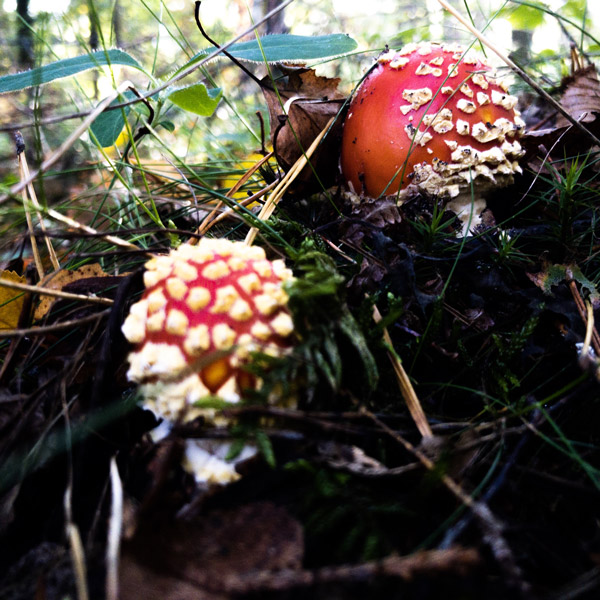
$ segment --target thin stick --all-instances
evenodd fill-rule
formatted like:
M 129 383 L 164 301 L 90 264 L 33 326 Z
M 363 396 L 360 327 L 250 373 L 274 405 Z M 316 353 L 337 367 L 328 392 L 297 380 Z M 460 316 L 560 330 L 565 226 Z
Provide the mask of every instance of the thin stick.
M 98 304 L 109 305 L 113 305 L 114 303 L 113 299 L 71 293 L 60 290 L 56 290 L 10 281 L 4 279 L 0 279 L 0 287 L 5 287 L 47 296 L 51 296 L 68 299 L 84 301 Z
M 4 329 L 0 330 L 0 339 L 7 338 L 21 337 L 25 336 L 42 335 L 75 327 L 80 326 L 83 324 L 97 320 L 106 316 L 111 309 L 106 310 L 80 319 L 75 319 L 51 325 L 18 329 Z
M 336 117 L 334 115 L 329 121 L 307 150 L 300 156 L 296 162 L 286 174 L 264 204 L 257 218 L 262 221 L 266 220 L 271 216 L 284 193 L 306 165 L 333 123 Z M 252 226 L 247 235 L 245 241 L 246 245 L 252 245 L 258 233 L 258 228 Z
M 500 58 L 510 68 L 569 121 L 573 125 L 579 129 L 592 139 L 596 144 L 600 145 L 600 140 L 580 122 L 567 112 L 559 102 L 558 102 L 540 86 L 524 71 L 498 48 L 487 38 L 444 0 L 438 0 L 442 7 L 455 17 L 456 19 L 486 46 Z
M 422 406 L 409 378 L 401 362 L 393 349 L 393 343 L 386 327 L 383 330 L 383 339 L 388 348 L 387 352 L 398 380 L 401 392 L 408 409 L 416 426 L 423 438 L 432 438 L 433 434 Z M 373 318 L 377 324 L 383 319 L 377 307 L 373 307 Z
M 503 525 L 491 511 L 486 503 L 476 500 L 470 495 L 453 479 L 445 473 L 440 473 L 440 480 L 456 499 L 466 506 L 472 513 L 478 522 L 483 534 L 484 539 L 499 564 L 510 578 L 512 584 L 518 585 L 523 590 L 528 589 L 528 584 L 523 581 L 521 569 L 516 563 L 511 550 L 503 536 Z M 363 412 L 387 434 L 398 442 L 409 452 L 418 459 L 428 471 L 434 471 L 437 464 L 397 432 L 393 430 L 370 411 Z

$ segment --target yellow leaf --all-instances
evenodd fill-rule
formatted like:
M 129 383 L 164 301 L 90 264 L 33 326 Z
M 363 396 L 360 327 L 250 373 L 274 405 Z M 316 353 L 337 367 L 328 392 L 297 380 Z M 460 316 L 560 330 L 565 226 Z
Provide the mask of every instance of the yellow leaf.
M 18 290 L 0 286 L 0 329 L 13 329 L 17 328 L 25 297 L 25 292 Z M 20 283 L 27 283 L 25 276 L 19 276 L 16 272 L 4 270 L 0 274 L 0 280 L 3 280 Z

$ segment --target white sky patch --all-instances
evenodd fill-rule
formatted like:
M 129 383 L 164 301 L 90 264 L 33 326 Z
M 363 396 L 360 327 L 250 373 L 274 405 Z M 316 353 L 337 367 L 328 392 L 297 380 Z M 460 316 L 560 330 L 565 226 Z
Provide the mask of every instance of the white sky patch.
M 29 11 L 30 16 L 34 16 L 42 12 L 59 14 L 65 12 L 68 8 L 70 4 L 70 0 L 53 0 L 49 3 L 48 0 L 30 0 Z M 4 0 L 3 7 L 6 12 L 12 12 L 16 11 L 16 0 Z

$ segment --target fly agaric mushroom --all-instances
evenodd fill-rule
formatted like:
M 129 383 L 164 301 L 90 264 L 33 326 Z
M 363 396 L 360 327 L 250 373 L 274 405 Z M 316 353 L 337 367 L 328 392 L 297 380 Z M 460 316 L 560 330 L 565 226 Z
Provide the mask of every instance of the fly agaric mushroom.
M 136 348 L 128 357 L 129 363 L 128 378 L 141 384 L 146 405 L 159 416 L 171 421 L 181 419 L 190 420 L 201 415 L 212 419 L 215 413 L 193 406 L 203 397 L 217 395 L 230 402 L 237 402 L 245 388 L 255 388 L 258 381 L 243 368 L 251 352 L 258 351 L 277 356 L 282 354 L 290 344 L 293 322 L 287 307 L 288 296 L 281 285 L 293 276 L 282 260 L 268 261 L 262 248 L 246 246 L 243 242 L 203 238 L 197 246 L 185 244 L 167 255 L 154 257 L 146 263 L 144 277 L 145 290 L 141 299 L 133 305 L 121 329 L 125 336 Z
M 513 174 L 522 172 L 517 161 L 523 154 L 518 138 L 525 125 L 516 108 L 517 98 L 509 94 L 505 83 L 496 79 L 496 75 L 483 58 L 457 44 L 420 43 L 409 44 L 398 51 L 388 51 L 379 57 L 376 65 L 357 90 L 350 104 L 343 131 L 341 170 L 352 192 L 372 196 L 397 194 L 401 203 L 411 186 L 435 196 L 451 200 L 448 206 L 458 214 L 466 210 L 468 216 L 472 202 L 471 186 L 480 212 L 485 205 L 480 199 L 481 194 L 490 188 L 508 185 L 513 182 Z
M 293 323 L 287 307 L 288 296 L 282 285 L 293 276 L 282 260 L 267 261 L 263 248 L 247 246 L 241 242 L 203 238 L 197 246 L 185 244 L 167 255 L 154 257 L 145 264 L 144 278 L 145 290 L 140 300 L 133 304 L 122 328 L 125 338 L 136 347 L 129 355 L 128 379 L 140 383 L 146 407 L 163 419 L 165 425 L 154 437 L 159 438 L 167 433 L 171 423 L 180 419 L 188 421 L 200 416 L 215 422 L 215 409 L 203 408 L 200 402 L 203 397 L 217 395 L 230 402 L 238 402 L 245 389 L 258 387 L 259 381 L 244 369 L 251 352 L 260 351 L 275 356 L 281 356 L 290 345 Z M 236 460 L 226 460 L 231 444 L 212 440 L 186 440 L 184 467 L 194 475 L 198 483 L 227 483 L 240 477 L 235 470 L 235 463 L 256 453 L 254 446 L 246 445 Z

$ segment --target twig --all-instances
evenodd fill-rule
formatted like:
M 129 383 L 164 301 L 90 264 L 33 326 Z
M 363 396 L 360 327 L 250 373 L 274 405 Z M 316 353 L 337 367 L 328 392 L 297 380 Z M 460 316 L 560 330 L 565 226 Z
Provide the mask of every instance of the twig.
M 476 500 L 468 494 L 446 473 L 440 474 L 440 480 L 453 496 L 469 509 L 479 524 L 484 540 L 501 567 L 507 575 L 510 584 L 516 586 L 523 592 L 528 591 L 529 586 L 523 579 L 522 572 L 515 560 L 511 550 L 503 536 L 503 526 L 485 503 Z M 393 430 L 370 411 L 366 410 L 363 412 L 387 434 L 398 442 L 409 452 L 418 459 L 428 471 L 434 471 L 436 467 L 435 463 L 419 449 L 397 432 Z
M 476 549 L 464 548 L 453 548 L 445 551 L 434 550 L 417 552 L 406 556 L 390 556 L 381 560 L 366 562 L 361 564 L 326 567 L 313 570 L 301 569 L 285 569 L 273 572 L 268 570 L 254 571 L 246 575 L 221 579 L 218 583 L 212 576 L 205 581 L 195 582 L 203 588 L 207 587 L 213 591 L 245 595 L 252 592 L 287 591 L 293 588 L 312 586 L 321 584 L 345 582 L 364 582 L 377 577 L 394 577 L 408 582 L 419 576 L 435 575 L 441 573 L 465 573 L 476 567 L 482 562 Z
M 110 312 L 110 309 L 79 319 L 75 319 L 51 325 L 25 328 L 0 330 L 0 339 L 39 335 L 43 335 L 79 326 L 86 323 L 102 318 Z
M 522 69 L 499 49 L 477 29 L 444 0 L 437 0 L 441 5 L 477 38 L 480 42 L 486 46 L 492 51 L 512 70 L 567 119 L 572 124 L 593 140 L 595 144 L 600 145 L 600 139 L 596 136 L 580 122 L 567 112 L 566 109 L 549 94 Z
M 84 301 L 98 304 L 111 305 L 115 302 L 112 299 L 93 296 L 89 296 L 82 294 L 77 294 L 61 291 L 63 290 L 53 290 L 48 288 L 9 281 L 4 279 L 0 279 L 0 287 L 5 287 L 47 296 L 51 296 L 68 299 Z
M 242 71 L 260 87 L 262 88 L 263 84 L 259 78 L 257 77 L 230 53 L 222 47 L 206 33 L 200 19 L 200 12 L 201 0 L 195 0 L 195 9 L 194 14 L 197 27 L 204 38 L 212 45 L 219 50 L 237 66 Z
M 67 138 L 41 165 L 38 169 L 22 180 L 10 188 L 9 194 L 0 197 L 0 203 L 4 202 L 12 196 L 17 194 L 37 178 L 39 174 L 46 171 L 62 157 L 62 156 L 79 138 L 91 125 L 110 103 L 124 91 L 132 85 L 129 81 L 125 81 L 115 90 L 109 95 L 101 101 L 98 105 L 89 115 Z

